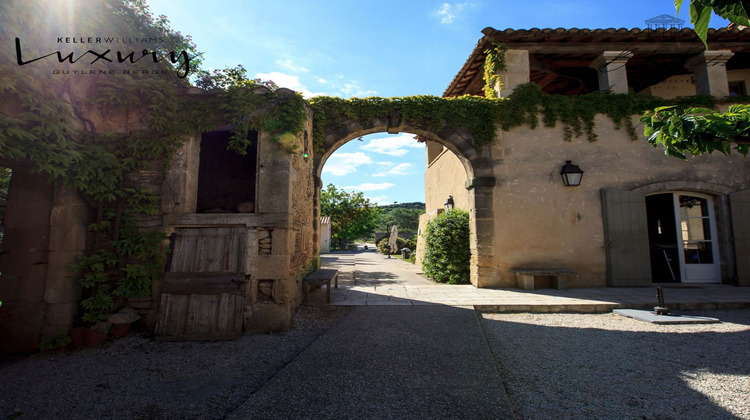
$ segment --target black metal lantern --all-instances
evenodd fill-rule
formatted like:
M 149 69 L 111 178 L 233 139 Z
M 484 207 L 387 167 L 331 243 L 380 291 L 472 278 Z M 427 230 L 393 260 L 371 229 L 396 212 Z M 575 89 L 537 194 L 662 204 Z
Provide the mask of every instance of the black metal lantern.
M 565 186 L 579 186 L 581 182 L 584 171 L 578 166 L 573 164 L 571 160 L 566 160 L 565 164 L 562 168 L 560 173 Z
M 451 194 L 449 196 L 444 205 L 446 212 L 450 212 L 454 207 L 454 202 Z

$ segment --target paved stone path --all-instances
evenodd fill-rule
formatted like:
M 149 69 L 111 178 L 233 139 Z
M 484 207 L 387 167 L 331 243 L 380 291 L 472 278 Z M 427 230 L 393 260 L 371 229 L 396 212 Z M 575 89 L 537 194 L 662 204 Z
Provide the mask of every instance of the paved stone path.
M 334 268 L 340 271 L 339 288 L 332 291 L 330 304 L 347 306 L 374 305 L 427 305 L 472 306 L 479 311 L 492 312 L 571 312 L 600 313 L 609 312 L 616 308 L 649 309 L 656 306 L 655 287 L 617 288 L 577 288 L 565 290 L 543 289 L 528 291 L 517 289 L 479 289 L 469 285 L 449 285 L 435 283 L 425 278 L 419 267 L 395 258 L 389 259 L 371 249 L 370 251 L 324 254 L 322 258 L 324 268 Z M 664 285 L 665 303 L 672 309 L 708 309 L 750 307 L 750 288 L 719 285 L 700 284 L 696 285 Z M 310 292 L 310 304 L 325 304 L 324 288 Z
M 339 287 L 331 294 L 332 304 L 352 306 L 349 312 L 254 393 L 226 418 L 231 419 L 263 419 L 296 418 L 334 419 L 345 418 L 382 419 L 421 418 L 437 419 L 476 418 L 515 418 L 507 395 L 476 310 L 603 312 L 619 306 L 654 305 L 654 288 L 613 288 L 530 291 L 477 289 L 472 286 L 456 286 L 436 284 L 421 275 L 417 266 L 392 258 L 388 259 L 374 251 L 324 255 L 324 267 L 340 269 Z M 665 295 L 679 305 L 750 306 L 750 289 L 725 286 L 701 286 L 696 288 L 670 289 Z M 323 288 L 310 293 L 310 305 L 325 305 L 325 292 Z
M 271 419 L 294 418 L 337 419 L 497 419 L 512 418 L 507 396 L 475 312 L 470 309 L 442 305 L 424 306 L 380 306 L 357 306 L 233 412 L 227 419 Z

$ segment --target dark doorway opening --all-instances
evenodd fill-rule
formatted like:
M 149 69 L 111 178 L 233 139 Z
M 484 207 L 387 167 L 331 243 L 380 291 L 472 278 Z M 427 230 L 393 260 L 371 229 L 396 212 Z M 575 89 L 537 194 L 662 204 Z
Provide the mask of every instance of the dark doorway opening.
M 662 283 L 681 282 L 681 275 L 679 255 L 680 250 L 677 240 L 677 236 L 673 193 L 667 193 L 647 196 L 646 201 L 651 267 L 653 283 Z
M 197 212 L 202 213 L 254 213 L 256 206 L 256 183 L 257 175 L 258 135 L 256 131 L 251 131 L 248 136 L 251 144 L 247 149 L 247 155 L 241 155 L 227 148 L 232 133 L 228 131 L 214 131 L 203 133 L 201 143 L 200 159 L 198 179 Z

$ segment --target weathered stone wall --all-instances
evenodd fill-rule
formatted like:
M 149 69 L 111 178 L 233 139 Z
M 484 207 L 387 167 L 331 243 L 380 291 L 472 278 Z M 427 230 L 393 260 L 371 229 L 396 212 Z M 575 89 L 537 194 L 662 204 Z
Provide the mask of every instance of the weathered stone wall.
M 490 149 L 495 181 L 492 197 L 494 227 L 491 232 L 477 231 L 477 245 L 494 247 L 492 264 L 484 271 L 496 273 L 495 277 L 485 276 L 474 284 L 480 287 L 516 287 L 515 275 L 509 272 L 513 268 L 568 268 L 578 271 L 580 277 L 573 287 L 600 287 L 608 285 L 601 196 L 601 189 L 633 190 L 653 183 L 655 188 L 700 191 L 717 194 L 718 211 L 727 204 L 720 194 L 750 188 L 750 160 L 736 153 L 728 157 L 718 154 L 697 157 L 686 161 L 664 155 L 663 151 L 650 146 L 642 135 L 634 142 L 624 130 L 616 130 L 612 121 L 604 116 L 597 116 L 595 128 L 600 140 L 592 143 L 581 137 L 570 142 L 564 141 L 563 127 L 532 129 L 526 126 L 499 133 L 499 139 Z M 464 208 L 467 190 L 457 194 L 457 179 L 465 180 L 465 171 L 457 157 L 443 154 L 428 167 L 426 174 L 427 213 L 420 218 L 420 229 L 425 230 L 427 221 L 438 214 L 447 196 L 453 194 L 456 207 Z M 731 276 L 732 267 L 730 234 L 726 223 L 727 215 L 716 214 L 719 220 L 718 241 L 724 277 Z M 580 187 L 564 187 L 559 173 L 566 160 L 571 160 L 585 171 Z M 425 247 L 419 238 L 417 262 L 421 263 Z
M 577 287 L 606 286 L 606 268 L 600 190 L 605 189 L 632 190 L 640 186 L 678 180 L 685 189 L 698 189 L 699 185 L 716 184 L 733 191 L 750 188 L 750 160 L 735 153 L 729 157 L 717 154 L 698 157 L 685 161 L 663 155 L 663 151 L 650 146 L 641 135 L 637 141 L 631 140 L 626 132 L 616 130 L 610 119 L 598 115 L 596 121 L 597 143 L 582 138 L 564 142 L 562 127 L 532 129 L 524 126 L 501 134 L 501 140 L 492 145 L 492 156 L 502 162 L 495 167 L 496 184 L 494 198 L 496 221 L 494 231 L 497 267 L 500 273 L 499 287 L 515 287 L 515 277 L 508 270 L 519 267 L 563 267 L 578 271 L 580 276 Z M 566 160 L 571 160 L 585 171 L 581 187 L 564 187 L 559 172 Z M 726 254 L 728 245 L 720 243 L 720 247 Z
M 299 303 L 303 276 L 310 271 L 313 257 L 313 185 L 311 119 L 306 123 L 304 132 L 283 146 L 268 134 L 260 132 L 258 137 L 257 192 L 254 213 L 197 214 L 196 209 L 200 155 L 200 138 L 190 139 L 176 154 L 161 187 L 161 198 L 165 233 L 169 234 L 177 227 L 243 226 L 247 231 L 247 259 L 241 268 L 250 278 L 245 293 L 244 328 L 245 332 L 265 332 L 283 330 L 289 327 L 293 313 Z M 154 286 L 154 302 L 158 301 L 160 285 Z M 291 152 L 287 150 L 290 146 L 296 149 Z
M 57 333 L 68 329 L 77 316 L 81 290 L 75 275 L 67 269 L 85 249 L 88 220 L 88 209 L 76 192 L 63 186 L 50 185 L 46 176 L 29 173 L 26 168 L 16 167 L 12 176 L 5 219 L 5 231 L 3 243 L 3 251 L 0 255 L 0 300 L 3 304 L 0 314 L 0 348 L 10 352 L 33 351 L 40 342 L 52 338 Z
M 78 192 L 62 185 L 51 185 L 46 175 L 33 174 L 27 162 L 2 162 L 13 170 L 5 219 L 5 232 L 0 261 L 0 300 L 3 304 L 0 314 L 0 349 L 11 352 L 34 351 L 40 342 L 53 338 L 57 333 L 67 330 L 77 319 L 81 290 L 78 280 L 68 269 L 86 249 L 89 220 L 89 209 Z M 95 76 L 83 79 L 77 78 L 66 79 L 60 86 L 60 98 L 71 110 L 71 114 L 77 116 L 72 121 L 74 127 L 81 130 L 94 130 L 98 132 L 123 132 L 128 129 L 138 129 L 138 113 L 123 114 L 115 113 L 92 101 L 82 101 L 75 98 L 93 97 Z M 11 99 L 0 106 L 0 114 L 11 116 L 22 111 Z

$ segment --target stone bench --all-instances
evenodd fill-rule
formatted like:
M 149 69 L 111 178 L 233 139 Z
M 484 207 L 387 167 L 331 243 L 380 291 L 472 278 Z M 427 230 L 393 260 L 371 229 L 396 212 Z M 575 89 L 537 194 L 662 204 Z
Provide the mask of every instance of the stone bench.
M 334 281 L 335 288 L 338 288 L 338 270 L 328 269 L 321 269 L 312 273 L 305 278 L 303 282 L 303 303 L 308 304 L 309 285 L 320 285 L 318 286 L 327 285 L 326 294 L 326 303 L 330 304 L 331 285 L 331 281 Z
M 537 276 L 548 276 L 553 277 L 552 286 L 556 289 L 567 289 L 572 282 L 576 280 L 578 275 L 576 271 L 568 269 L 511 269 L 510 271 L 516 275 L 517 281 L 517 287 L 524 290 L 534 290 L 535 278 Z

